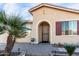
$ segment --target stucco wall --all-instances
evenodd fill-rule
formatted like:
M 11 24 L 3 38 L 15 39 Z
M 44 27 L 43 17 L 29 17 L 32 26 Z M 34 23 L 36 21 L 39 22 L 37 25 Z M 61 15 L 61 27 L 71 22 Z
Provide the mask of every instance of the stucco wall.
M 6 33 L 2 34 L 0 36 L 0 43 L 6 43 L 7 38 L 8 34 Z
M 45 7 L 41 7 L 43 8 L 40 8 L 32 12 L 33 16 L 33 20 L 32 33 L 32 37 L 36 39 L 37 40 L 36 43 L 40 42 L 39 41 L 38 34 L 38 26 L 40 22 L 45 21 L 49 23 L 50 25 L 50 43 L 60 43 L 58 42 L 65 43 L 76 43 L 74 44 L 79 43 L 79 35 L 64 35 L 56 36 L 56 32 L 55 34 L 56 30 L 55 22 L 58 21 L 64 21 L 75 20 L 79 20 L 79 14 L 65 11 L 52 8 Z

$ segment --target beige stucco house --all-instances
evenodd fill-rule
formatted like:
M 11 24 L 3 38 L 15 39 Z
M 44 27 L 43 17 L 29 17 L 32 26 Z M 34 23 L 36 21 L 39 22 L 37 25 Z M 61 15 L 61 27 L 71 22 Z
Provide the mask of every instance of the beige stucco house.
M 24 42 L 31 43 L 31 40 L 35 39 L 36 40 L 32 43 L 38 44 L 39 43 L 48 43 L 52 44 L 56 43 L 60 43 L 64 44 L 65 43 L 74 44 L 78 44 L 79 42 L 79 10 L 76 10 L 62 7 L 58 6 L 45 3 L 43 3 L 39 5 L 34 7 L 29 10 L 30 13 L 33 17 L 33 21 L 29 21 L 28 24 L 28 28 L 29 26 L 32 30 L 33 31 L 29 32 L 28 36 L 24 37 L 26 38 L 18 39 L 17 42 Z
M 63 43 L 61 44 L 67 43 L 72 44 L 72 43 L 76 44 L 79 43 L 79 24 L 78 26 L 79 22 L 79 11 L 77 10 L 66 8 L 62 7 L 49 4 L 45 3 L 43 3 L 30 9 L 29 11 L 32 15 L 33 16 L 33 20 L 32 29 L 31 38 L 35 38 L 36 39 L 35 43 L 51 43 L 49 44 L 58 43 Z

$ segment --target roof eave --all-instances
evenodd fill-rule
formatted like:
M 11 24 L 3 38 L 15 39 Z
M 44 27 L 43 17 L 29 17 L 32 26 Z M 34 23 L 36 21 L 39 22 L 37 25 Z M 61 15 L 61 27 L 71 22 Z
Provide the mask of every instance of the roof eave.
M 58 9 L 70 12 L 77 13 L 79 14 L 79 10 L 72 9 L 64 7 L 54 5 L 46 3 L 42 3 L 38 5 L 30 9 L 29 8 L 29 13 L 30 11 L 31 15 L 33 15 L 32 12 L 37 9 L 41 7 L 46 6 L 52 8 Z

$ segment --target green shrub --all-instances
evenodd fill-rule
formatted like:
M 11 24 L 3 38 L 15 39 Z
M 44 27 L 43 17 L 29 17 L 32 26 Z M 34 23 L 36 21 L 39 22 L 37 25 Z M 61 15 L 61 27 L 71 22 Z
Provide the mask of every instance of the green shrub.
M 74 52 L 76 48 L 76 46 L 72 45 L 65 45 L 64 47 L 66 50 L 69 56 L 71 56 Z
M 35 38 L 31 38 L 31 42 L 34 42 L 35 40 Z

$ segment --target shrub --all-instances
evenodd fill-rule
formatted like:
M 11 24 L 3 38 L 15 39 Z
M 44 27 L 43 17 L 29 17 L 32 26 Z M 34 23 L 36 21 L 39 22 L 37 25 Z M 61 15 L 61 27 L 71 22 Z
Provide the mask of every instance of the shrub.
M 65 45 L 64 47 L 66 50 L 69 56 L 71 56 L 74 52 L 76 48 L 76 46 L 72 45 Z
M 31 42 L 35 42 L 35 38 L 31 38 Z

